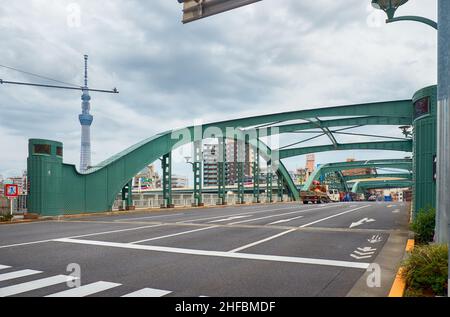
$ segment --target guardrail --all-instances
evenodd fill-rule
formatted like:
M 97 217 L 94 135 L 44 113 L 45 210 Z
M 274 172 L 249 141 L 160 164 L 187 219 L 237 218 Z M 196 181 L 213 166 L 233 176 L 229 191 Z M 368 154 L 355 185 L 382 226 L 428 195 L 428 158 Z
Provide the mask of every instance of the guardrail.
M 151 209 L 160 208 L 164 204 L 164 200 L 163 200 L 160 195 L 156 198 L 140 199 L 133 199 L 133 205 L 138 209 Z M 193 195 L 181 195 L 182 197 L 173 199 L 173 204 L 177 207 L 191 207 L 195 201 Z M 217 205 L 218 201 L 217 195 L 213 194 L 203 194 L 203 203 L 207 206 L 213 206 Z M 226 199 L 228 205 L 236 205 L 238 201 L 238 195 L 227 195 L 227 201 Z M 119 199 L 114 202 L 113 209 L 115 211 L 125 207 L 125 202 Z M 245 195 L 244 200 L 246 204 L 251 204 L 256 202 L 253 195 Z M 268 197 L 264 194 L 260 196 L 260 202 L 264 203 L 268 202 Z M 283 201 L 287 202 L 292 201 L 288 195 L 283 196 Z M 278 202 L 280 201 L 278 197 L 273 196 L 273 201 Z

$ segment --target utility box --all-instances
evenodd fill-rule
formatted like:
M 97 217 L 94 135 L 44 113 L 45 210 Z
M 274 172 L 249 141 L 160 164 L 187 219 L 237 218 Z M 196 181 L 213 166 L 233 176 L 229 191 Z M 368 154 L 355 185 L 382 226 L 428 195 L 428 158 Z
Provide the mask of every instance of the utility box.
M 30 139 L 29 144 L 27 166 L 29 189 L 27 199 L 28 212 L 33 214 L 46 215 L 60 215 L 63 208 L 62 180 L 63 176 L 62 163 L 63 165 L 63 144 L 55 141 L 35 139 Z

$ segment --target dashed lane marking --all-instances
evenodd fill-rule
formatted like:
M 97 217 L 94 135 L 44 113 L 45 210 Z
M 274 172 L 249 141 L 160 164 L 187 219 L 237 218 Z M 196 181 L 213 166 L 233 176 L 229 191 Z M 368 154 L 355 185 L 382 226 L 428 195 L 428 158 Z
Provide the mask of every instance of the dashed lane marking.
M 208 230 L 216 228 L 218 228 L 218 226 L 210 226 L 212 227 L 208 227 L 194 230 L 186 231 L 178 233 L 156 237 L 148 239 L 141 240 L 129 243 L 132 244 L 137 244 L 151 241 L 178 236 L 193 233 Z
M 301 226 L 300 228 L 305 228 L 321 222 L 338 217 L 342 215 L 357 211 L 365 208 L 369 207 L 369 205 L 365 205 L 367 206 L 364 206 L 346 211 L 332 216 L 321 219 L 318 220 Z
M 95 283 L 89 284 L 74 288 L 47 296 L 45 297 L 85 297 L 91 295 L 111 289 L 119 286 L 122 284 L 107 282 L 100 281 Z

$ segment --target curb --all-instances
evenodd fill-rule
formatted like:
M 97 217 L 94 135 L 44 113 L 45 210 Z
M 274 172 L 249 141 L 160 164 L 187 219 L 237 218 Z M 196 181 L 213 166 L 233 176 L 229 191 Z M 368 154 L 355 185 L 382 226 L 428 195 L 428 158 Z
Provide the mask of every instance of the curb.
M 388 297 L 395 297 L 393 298 L 403 297 L 406 289 L 406 282 L 403 277 L 403 273 L 404 269 L 405 268 L 401 267 L 398 272 L 395 280 Z M 415 246 L 415 240 L 411 239 L 409 239 L 407 244 L 405 250 L 408 253 L 412 252 Z

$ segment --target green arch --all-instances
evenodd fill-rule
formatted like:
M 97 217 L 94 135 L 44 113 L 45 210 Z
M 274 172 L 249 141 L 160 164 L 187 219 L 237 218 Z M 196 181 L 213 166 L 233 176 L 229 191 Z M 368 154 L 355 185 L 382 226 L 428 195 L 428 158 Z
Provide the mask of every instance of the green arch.
M 64 213 L 97 212 L 110 210 L 118 192 L 128 183 L 130 179 L 145 167 L 178 147 L 194 141 L 201 140 L 205 131 L 213 127 L 226 135 L 227 128 L 235 129 L 256 127 L 260 125 L 275 125 L 281 122 L 288 122 L 294 120 L 308 120 L 320 117 L 321 119 L 314 122 L 315 129 L 322 124 L 332 126 L 331 124 L 342 125 L 350 123 L 364 125 L 370 121 L 374 124 L 397 124 L 407 122 L 412 122 L 412 113 L 411 100 L 403 100 L 314 109 L 258 116 L 218 122 L 205 125 L 201 127 L 190 127 L 183 129 L 161 133 L 142 141 L 95 166 L 83 174 L 79 173 L 73 164 L 61 164 L 60 180 L 40 174 L 39 169 L 29 165 L 28 170 L 35 180 L 29 195 L 29 204 L 32 212 L 45 213 L 49 210 L 55 214 Z M 286 186 L 295 199 L 299 200 L 299 194 L 292 179 L 280 159 L 279 164 L 278 175 L 285 180 Z M 55 196 L 54 204 L 45 210 L 37 203 L 46 199 L 51 193 L 41 188 L 46 187 L 40 183 L 44 179 L 52 189 Z M 277 151 L 271 151 L 267 145 L 258 140 L 262 156 L 266 157 Z M 288 132 L 275 129 L 268 131 L 267 135 L 279 134 Z M 334 117 L 347 117 L 338 122 Z M 332 118 L 324 122 L 322 118 Z M 196 138 L 196 132 L 201 134 Z M 367 119 L 374 116 L 376 119 Z M 177 135 L 178 139 L 171 137 Z M 383 117 L 378 116 L 382 113 Z

